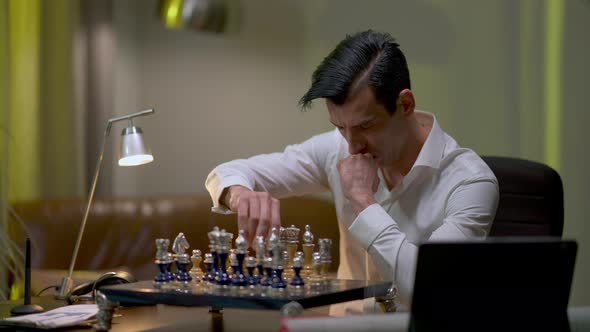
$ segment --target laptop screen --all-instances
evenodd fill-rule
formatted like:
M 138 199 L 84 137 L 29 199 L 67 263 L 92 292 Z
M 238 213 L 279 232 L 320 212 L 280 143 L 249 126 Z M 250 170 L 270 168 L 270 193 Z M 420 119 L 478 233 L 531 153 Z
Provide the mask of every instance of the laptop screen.
M 415 322 L 448 323 L 449 327 L 458 328 L 457 324 L 463 321 L 467 325 L 486 323 L 504 326 L 502 321 L 510 319 L 523 320 L 522 326 L 530 327 L 532 317 L 539 317 L 549 320 L 567 319 L 566 313 L 573 274 L 577 247 L 576 242 L 550 238 L 532 238 L 491 238 L 485 241 L 473 242 L 436 242 L 422 244 L 419 248 L 411 312 L 414 330 L 417 326 Z

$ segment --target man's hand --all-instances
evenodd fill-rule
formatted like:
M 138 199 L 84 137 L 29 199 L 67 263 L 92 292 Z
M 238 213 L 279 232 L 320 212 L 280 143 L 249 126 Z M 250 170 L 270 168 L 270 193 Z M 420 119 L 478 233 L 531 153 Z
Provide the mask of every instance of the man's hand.
M 371 154 L 356 154 L 339 161 L 337 166 L 340 176 L 340 181 L 344 196 L 351 201 L 353 209 L 357 215 L 367 207 L 375 203 L 374 193 L 378 190 L 379 180 L 377 170 L 377 165 Z
M 238 214 L 238 228 L 244 230 L 246 239 L 252 248 L 254 244 L 254 237 L 261 235 L 266 238 L 272 227 L 280 228 L 280 201 L 266 192 L 260 192 L 252 191 L 242 186 L 232 186 L 227 189 L 227 194 L 220 198 L 230 209 Z

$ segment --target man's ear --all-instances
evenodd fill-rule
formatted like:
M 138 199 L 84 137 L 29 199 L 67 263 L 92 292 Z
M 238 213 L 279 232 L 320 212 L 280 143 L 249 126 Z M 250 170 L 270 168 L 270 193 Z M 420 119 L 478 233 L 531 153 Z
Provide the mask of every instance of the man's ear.
M 398 99 L 401 106 L 401 111 L 402 111 L 404 115 L 409 115 L 413 113 L 415 109 L 415 101 L 414 96 L 411 90 L 407 89 L 405 89 L 400 92 Z

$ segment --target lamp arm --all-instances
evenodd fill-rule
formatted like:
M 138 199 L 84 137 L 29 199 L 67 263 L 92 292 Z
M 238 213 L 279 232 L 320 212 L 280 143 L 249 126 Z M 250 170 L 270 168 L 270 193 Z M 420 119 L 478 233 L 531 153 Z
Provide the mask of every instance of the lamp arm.
M 94 196 L 103 158 L 106 141 L 110 131 L 112 123 L 112 119 L 107 122 L 107 127 L 104 133 L 104 137 L 99 156 L 95 169 L 94 175 L 89 194 L 82 222 L 80 226 L 72 257 L 69 268 L 67 277 L 63 279 L 58 298 L 64 299 L 71 290 L 73 286 L 73 281 L 72 276 L 82 238 L 89 214 L 90 209 Z
M 140 116 L 151 114 L 155 112 L 155 110 L 153 109 L 149 109 L 145 110 L 130 114 L 118 117 L 112 118 L 108 120 L 109 125 L 115 122 L 126 120 Z

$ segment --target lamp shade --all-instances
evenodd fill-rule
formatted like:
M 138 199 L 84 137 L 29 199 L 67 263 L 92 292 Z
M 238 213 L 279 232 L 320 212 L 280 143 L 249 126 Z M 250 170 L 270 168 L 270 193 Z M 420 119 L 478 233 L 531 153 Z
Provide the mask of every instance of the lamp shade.
M 122 134 L 120 151 L 119 156 L 119 166 L 135 166 L 150 163 L 154 159 L 150 149 L 144 141 L 141 128 L 134 126 L 129 126 L 123 130 Z

